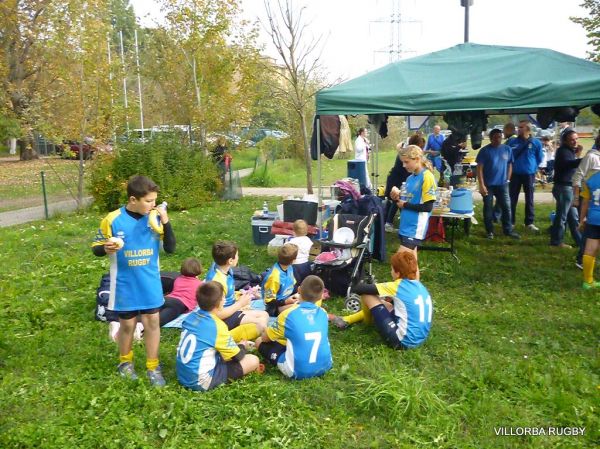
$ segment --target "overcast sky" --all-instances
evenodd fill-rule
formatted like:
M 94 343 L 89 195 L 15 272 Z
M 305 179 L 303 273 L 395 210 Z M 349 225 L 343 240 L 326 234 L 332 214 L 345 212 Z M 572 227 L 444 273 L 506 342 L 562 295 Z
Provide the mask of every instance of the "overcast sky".
M 311 32 L 315 35 L 323 35 L 325 40 L 322 56 L 323 65 L 331 78 L 351 79 L 388 63 L 397 56 L 399 48 L 403 59 L 454 46 L 464 41 L 464 8 L 460 6 L 460 0 L 293 0 L 294 6 L 306 6 L 305 15 Z M 586 57 L 587 41 L 583 28 L 569 20 L 569 16 L 586 16 L 587 11 L 579 6 L 582 0 L 475 0 L 470 10 L 470 25 L 469 40 L 474 43 L 548 48 L 582 58 Z M 142 24 L 148 26 L 160 18 L 160 11 L 153 0 L 130 0 Z M 243 17 L 251 20 L 264 19 L 263 0 L 240 0 L 244 10 Z M 263 36 L 260 43 L 266 45 L 265 54 L 275 56 L 274 52 L 268 44 L 267 38 Z

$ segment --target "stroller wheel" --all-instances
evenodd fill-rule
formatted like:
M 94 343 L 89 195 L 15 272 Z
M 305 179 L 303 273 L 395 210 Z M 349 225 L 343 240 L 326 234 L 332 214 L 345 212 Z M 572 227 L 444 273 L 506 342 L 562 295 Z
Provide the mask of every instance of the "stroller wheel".
M 346 298 L 345 303 L 345 308 L 349 310 L 354 313 L 360 311 L 361 309 L 361 302 L 360 297 L 357 293 L 352 293 Z

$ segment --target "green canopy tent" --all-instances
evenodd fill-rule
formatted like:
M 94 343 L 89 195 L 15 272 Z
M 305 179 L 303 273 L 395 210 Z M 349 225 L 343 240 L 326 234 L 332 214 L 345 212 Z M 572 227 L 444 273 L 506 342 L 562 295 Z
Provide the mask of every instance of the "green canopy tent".
M 572 106 L 583 107 L 600 103 L 600 64 L 578 58 L 547 49 L 484 45 L 465 43 L 447 49 L 389 64 L 381 68 L 333 87 L 318 91 L 316 98 L 316 115 L 368 114 L 409 115 L 440 115 L 448 112 L 469 111 L 482 111 L 486 114 L 538 113 L 543 108 Z M 377 172 L 377 139 L 375 156 L 372 160 L 373 172 Z
M 443 50 L 389 64 L 379 69 L 317 93 L 316 102 L 317 115 L 359 114 L 426 115 L 455 111 L 483 111 L 487 114 L 522 113 L 536 113 L 541 107 L 576 106 L 581 107 L 600 103 L 600 64 L 563 54 L 549 49 L 496 46 L 465 43 Z

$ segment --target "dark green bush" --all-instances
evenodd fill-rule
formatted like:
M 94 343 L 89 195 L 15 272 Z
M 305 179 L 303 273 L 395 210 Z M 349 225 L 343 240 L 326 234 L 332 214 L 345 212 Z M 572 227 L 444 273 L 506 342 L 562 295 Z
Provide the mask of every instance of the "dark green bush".
M 126 185 L 130 176 L 140 174 L 152 178 L 160 187 L 158 202 L 167 201 L 170 209 L 176 210 L 187 209 L 199 206 L 204 202 L 214 199 L 222 187 L 216 167 L 211 160 L 206 158 L 200 150 L 191 148 L 175 140 L 161 139 L 154 139 L 147 143 L 126 143 L 116 149 L 113 154 L 101 155 L 95 160 L 91 169 L 91 193 L 97 205 L 104 210 L 113 210 L 126 202 Z

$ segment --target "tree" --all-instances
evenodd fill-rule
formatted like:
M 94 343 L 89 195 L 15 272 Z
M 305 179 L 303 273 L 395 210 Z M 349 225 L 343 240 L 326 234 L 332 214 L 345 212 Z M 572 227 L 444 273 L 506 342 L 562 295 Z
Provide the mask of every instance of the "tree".
M 312 38 L 306 37 L 307 25 L 303 18 L 304 6 L 298 10 L 293 9 L 291 0 L 278 0 L 274 2 L 264 0 L 268 23 L 266 29 L 277 52 L 283 62 L 283 67 L 272 66 L 275 75 L 279 77 L 280 84 L 272 86 L 286 101 L 298 117 L 298 123 L 301 134 L 307 173 L 307 193 L 313 193 L 311 160 L 307 126 L 307 109 L 315 94 L 324 83 L 319 78 L 320 55 L 315 55 L 320 45 L 320 37 Z M 274 8 L 270 5 L 274 3 Z
M 588 59 L 596 62 L 600 62 L 600 0 L 584 0 L 580 6 L 589 10 L 589 17 L 570 17 L 570 20 L 581 25 L 587 31 L 588 43 L 592 48 L 592 51 L 588 52 Z
M 255 43 L 256 31 L 238 22 L 239 8 L 237 0 L 161 0 L 162 9 L 166 16 L 165 23 L 155 30 L 147 31 L 148 44 L 142 71 L 154 95 L 153 105 L 149 104 L 150 112 L 159 118 L 165 109 L 170 115 L 164 118 L 172 124 L 188 124 L 200 128 L 201 141 L 205 134 L 214 131 L 228 131 L 233 124 L 246 122 L 250 117 L 250 107 L 256 95 L 255 87 L 258 68 L 258 54 Z

